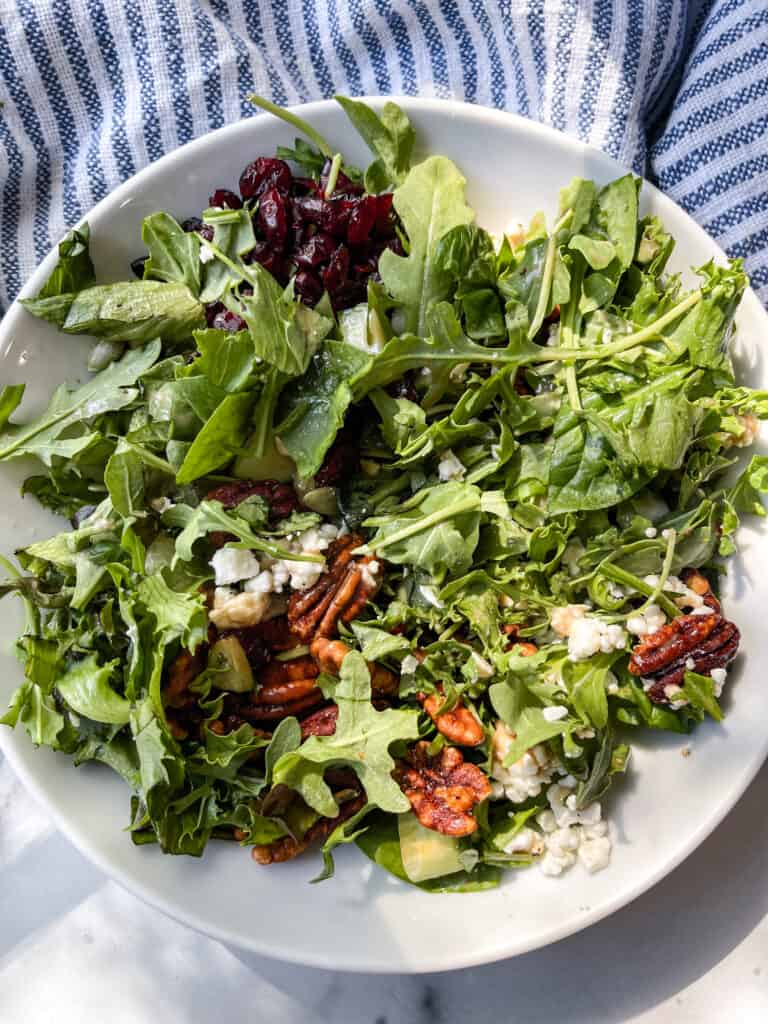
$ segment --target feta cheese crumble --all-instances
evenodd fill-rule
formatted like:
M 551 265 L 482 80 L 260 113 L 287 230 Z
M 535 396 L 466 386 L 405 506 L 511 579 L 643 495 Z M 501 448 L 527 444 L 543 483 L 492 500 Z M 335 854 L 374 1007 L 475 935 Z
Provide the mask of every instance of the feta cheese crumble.
M 524 753 L 520 759 L 506 768 L 503 762 L 515 737 L 513 732 L 500 720 L 495 727 L 492 743 L 492 766 L 491 775 L 492 797 L 498 799 L 504 796 L 514 803 L 521 803 L 528 799 L 539 795 L 546 784 L 550 782 L 559 765 L 543 745 L 536 745 Z
M 666 616 L 659 606 L 653 604 L 648 606 L 644 612 L 639 612 L 629 616 L 626 623 L 627 632 L 640 637 L 656 632 L 666 624 Z
M 717 699 L 721 696 L 727 676 L 727 672 L 725 668 L 713 668 L 710 673 L 714 686 L 714 695 Z
M 466 472 L 466 468 L 456 456 L 451 449 L 447 449 L 441 453 L 438 468 L 438 474 L 440 481 L 445 482 L 452 480 L 462 480 Z
M 578 661 L 585 660 L 600 652 L 605 653 L 626 648 L 627 635 L 623 628 L 615 624 L 608 624 L 597 616 L 589 618 L 580 618 L 575 621 L 571 629 L 568 640 L 568 656 L 571 661 Z
M 219 586 L 235 583 L 257 576 L 261 570 L 259 562 L 251 551 L 243 550 L 224 546 L 215 552 L 210 563 L 215 573 L 215 584 Z
M 554 705 L 552 706 L 544 707 L 542 710 L 542 716 L 546 721 L 551 722 L 557 721 L 567 717 L 568 713 L 567 707 L 560 705 Z

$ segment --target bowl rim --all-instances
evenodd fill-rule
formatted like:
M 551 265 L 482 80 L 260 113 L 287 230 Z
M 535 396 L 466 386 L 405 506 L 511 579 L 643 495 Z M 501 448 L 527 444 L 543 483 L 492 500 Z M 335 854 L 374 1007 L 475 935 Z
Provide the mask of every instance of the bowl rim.
M 379 959 L 368 959 L 364 947 L 354 961 L 337 965 L 327 952 L 293 954 L 292 950 L 274 950 L 257 936 L 247 937 L 202 920 L 192 912 L 165 900 L 159 893 L 102 853 L 82 828 L 69 822 L 66 814 L 48 797 L 44 783 L 27 770 L 12 733 L 0 728 L 0 749 L 24 787 L 52 818 L 57 828 L 94 866 L 131 893 L 178 922 L 226 944 L 272 959 L 310 967 L 377 974 L 415 974 L 467 968 L 500 961 L 545 947 L 588 928 L 636 900 L 679 866 L 714 830 L 738 802 L 768 756 L 768 731 L 736 778 L 729 799 L 723 800 L 663 865 L 578 918 L 527 941 L 500 941 L 494 950 L 431 958 L 427 951 L 417 964 L 406 962 L 394 970 Z M 416 114 L 449 113 L 459 119 L 473 118 L 498 128 L 534 135 L 571 153 L 590 154 L 604 167 L 620 175 L 630 170 L 607 153 L 549 126 L 506 111 L 454 99 L 386 95 L 354 97 L 379 110 L 389 100 Z M 249 133 L 259 115 L 274 119 L 274 115 L 256 109 L 254 114 L 201 135 L 148 164 L 94 205 L 77 223 L 96 221 L 133 197 L 157 175 L 223 139 Z M 53 268 L 58 257 L 58 242 L 25 282 L 0 323 L 0 340 L 25 313 L 18 300 L 37 292 Z M 643 193 L 677 209 L 687 221 L 692 235 L 717 252 L 721 261 L 727 258 L 722 249 L 687 212 L 646 178 L 642 177 Z M 333 98 L 292 105 L 288 109 L 309 120 L 315 115 L 338 109 Z M 741 303 L 752 305 L 768 321 L 768 314 L 752 288 L 747 289 Z

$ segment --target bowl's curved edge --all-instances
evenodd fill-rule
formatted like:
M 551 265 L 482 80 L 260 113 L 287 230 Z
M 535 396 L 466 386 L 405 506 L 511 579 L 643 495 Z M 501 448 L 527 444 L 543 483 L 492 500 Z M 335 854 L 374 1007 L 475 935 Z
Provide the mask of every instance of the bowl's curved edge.
M 175 920 L 203 934 L 258 955 L 310 967 L 380 974 L 402 973 L 417 974 L 478 966 L 530 952 L 574 935 L 631 903 L 673 871 L 717 828 L 754 779 L 768 754 L 768 734 L 743 769 L 729 797 L 660 869 L 627 890 L 587 912 L 576 922 L 550 931 L 532 941 L 508 942 L 503 946 L 460 957 L 432 958 L 426 953 L 417 964 L 408 962 L 398 965 L 397 972 L 377 961 L 367 961 L 363 952 L 355 961 L 340 965 L 326 954 L 293 956 L 271 950 L 267 945 L 250 937 L 231 933 L 206 923 L 165 902 L 128 872 L 112 864 L 77 827 L 73 827 L 47 796 L 44 788 L 27 769 L 17 751 L 14 734 L 0 729 L 0 747 L 16 775 L 39 804 L 48 812 L 57 827 L 92 864 L 127 890 Z M 360 97 L 377 108 L 389 98 L 410 110 L 427 113 L 431 110 L 456 111 L 456 116 L 477 118 L 501 126 L 516 125 L 520 131 L 536 134 L 565 149 L 591 153 L 603 165 L 621 175 L 628 170 L 607 154 L 551 128 L 515 114 L 452 100 L 415 98 L 405 96 L 385 97 Z M 92 208 L 83 220 L 101 216 L 114 204 L 129 199 L 132 193 L 155 174 L 163 172 L 172 162 L 215 143 L 230 133 L 250 130 L 254 116 L 225 126 L 189 142 L 139 171 Z M 27 314 L 17 300 L 37 292 L 55 264 L 58 250 L 56 245 L 25 284 L 0 323 L 0 329 L 12 329 L 18 318 Z M 692 230 L 707 246 L 716 248 L 722 259 L 727 258 L 720 247 L 683 209 L 654 185 L 644 180 L 643 188 L 662 205 L 676 210 L 689 221 Z M 322 100 L 290 108 L 309 118 L 334 106 L 334 100 Z M 742 300 L 763 318 L 768 315 L 751 287 Z

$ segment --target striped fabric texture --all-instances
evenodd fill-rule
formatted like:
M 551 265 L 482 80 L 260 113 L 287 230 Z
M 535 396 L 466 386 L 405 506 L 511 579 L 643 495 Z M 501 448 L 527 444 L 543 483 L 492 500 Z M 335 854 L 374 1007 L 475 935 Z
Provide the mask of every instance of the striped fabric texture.
M 657 182 L 735 256 L 744 256 L 755 286 L 768 301 L 768 5 L 764 0 L 401 0 L 0 0 L 0 312 L 45 253 L 94 203 L 147 163 L 213 128 L 255 114 L 244 97 L 254 90 L 281 104 L 293 104 L 334 94 L 404 94 L 456 98 L 510 110 L 556 127 L 598 147 Z

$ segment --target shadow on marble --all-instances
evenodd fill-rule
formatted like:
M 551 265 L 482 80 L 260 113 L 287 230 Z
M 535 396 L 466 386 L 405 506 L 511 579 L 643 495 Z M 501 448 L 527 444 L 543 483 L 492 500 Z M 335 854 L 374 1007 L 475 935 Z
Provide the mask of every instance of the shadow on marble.
M 63 842 L 60 833 L 51 832 L 25 846 L 22 857 L 4 866 L 0 874 L 0 907 L 4 908 L 0 930 L 0 961 L 39 929 L 49 927 L 59 918 L 65 916 L 105 882 L 104 876 L 88 863 L 76 848 L 68 842 Z
M 534 1024 L 566 1019 L 571 1024 L 596 1024 L 633 1018 L 681 992 L 726 957 L 768 913 L 768 817 L 765 813 L 768 772 L 767 764 L 739 803 L 711 837 L 671 875 L 627 907 L 585 931 L 546 948 L 508 961 L 462 971 L 412 977 L 353 975 L 283 964 L 230 947 L 230 952 L 258 976 L 305 1005 L 308 1017 L 338 1024 L 440 1024 L 462 1020 Z

